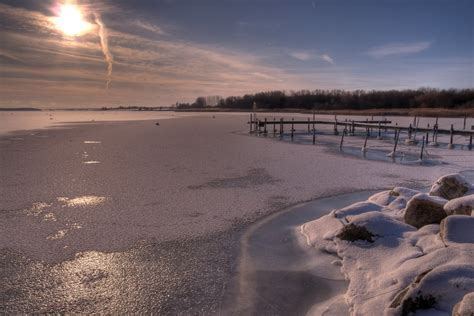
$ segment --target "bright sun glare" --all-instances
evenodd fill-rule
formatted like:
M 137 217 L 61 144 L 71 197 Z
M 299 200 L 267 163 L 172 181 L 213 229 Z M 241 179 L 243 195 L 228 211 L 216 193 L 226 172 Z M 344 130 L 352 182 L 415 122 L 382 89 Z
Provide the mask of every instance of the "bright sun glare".
M 83 19 L 83 15 L 79 7 L 73 4 L 64 4 L 60 6 L 58 15 L 55 19 L 56 26 L 60 30 L 66 35 L 71 36 L 76 36 L 81 35 L 87 32 L 91 26 L 88 22 Z

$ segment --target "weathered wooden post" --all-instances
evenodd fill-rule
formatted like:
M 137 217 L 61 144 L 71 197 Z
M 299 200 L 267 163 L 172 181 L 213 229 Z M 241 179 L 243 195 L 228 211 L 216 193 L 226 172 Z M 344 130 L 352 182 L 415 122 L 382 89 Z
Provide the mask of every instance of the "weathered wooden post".
M 451 149 L 454 147 L 453 143 L 453 139 L 454 131 L 453 124 L 451 124 L 450 133 L 450 141 L 448 145 L 448 148 Z
M 273 121 L 273 135 L 275 138 L 276 134 L 276 119 L 274 116 Z
M 429 131 L 426 132 L 425 144 L 427 147 L 429 140 Z
M 395 130 L 395 141 L 394 146 L 392 152 L 391 154 L 390 152 L 390 156 L 395 157 L 396 153 L 397 146 L 399 139 L 400 130 Z
M 284 127 L 283 124 L 283 118 L 280 118 L 280 137 L 283 138 Z
M 309 134 L 310 132 L 310 118 L 308 118 L 307 130 Z
M 369 130 L 367 127 L 367 132 L 364 143 L 362 150 L 365 153 L 367 150 L 367 143 L 369 136 Z
M 316 134 L 316 130 L 313 126 L 313 135 L 312 142 L 314 146 L 315 144 L 315 138 Z
M 292 142 L 294 138 L 294 122 L 293 124 L 294 118 L 292 118 L 291 131 L 291 138 Z
M 340 150 L 342 150 L 344 138 L 346 132 L 346 128 L 345 130 L 343 130 L 340 143 Z
M 338 124 L 336 119 L 336 122 L 334 124 L 334 135 L 338 135 L 338 130 L 337 126 Z
M 408 139 L 411 140 L 412 132 L 412 124 L 410 124 L 408 130 Z
M 354 135 L 355 133 L 355 123 L 353 119 L 352 121 L 351 127 L 352 129 L 351 134 Z
M 464 116 L 463 126 L 463 130 L 467 129 L 466 128 L 466 116 Z
M 253 116 L 254 115 L 250 114 L 250 119 L 249 124 L 250 128 L 249 133 L 252 133 L 253 120 Z
M 267 119 L 265 116 L 264 121 L 264 135 L 267 136 Z
M 472 142 L 473 138 L 473 135 L 471 134 L 469 139 L 469 143 L 468 148 L 470 150 L 472 150 L 473 145 L 472 144 L 473 140 Z
M 423 159 L 423 155 L 425 143 L 425 136 L 423 136 L 423 139 L 421 148 L 420 157 L 420 161 L 424 160 Z
M 378 139 L 379 139 L 383 138 L 381 136 L 381 123 L 379 120 L 378 129 Z

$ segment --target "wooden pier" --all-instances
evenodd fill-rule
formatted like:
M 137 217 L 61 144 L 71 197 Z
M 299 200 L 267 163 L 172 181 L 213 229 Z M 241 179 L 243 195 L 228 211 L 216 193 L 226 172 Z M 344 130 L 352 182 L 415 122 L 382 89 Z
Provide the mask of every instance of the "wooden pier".
M 385 120 L 369 120 L 363 121 L 357 120 L 338 120 L 336 116 L 333 121 L 327 120 L 317 120 L 309 118 L 306 120 L 290 120 L 281 118 L 278 120 L 275 118 L 271 119 L 259 119 L 251 113 L 249 123 L 250 129 L 250 133 L 257 132 L 265 135 L 269 133 L 268 126 L 272 129 L 274 135 L 278 134 L 283 137 L 286 126 L 290 126 L 290 136 L 292 141 L 294 137 L 295 126 L 305 126 L 308 133 L 313 135 L 313 144 L 315 144 L 316 130 L 316 126 L 321 125 L 332 126 L 334 135 L 339 135 L 339 127 L 344 134 L 355 135 L 357 129 L 362 129 L 364 136 L 369 137 L 374 130 L 378 131 L 378 138 L 382 139 L 382 132 L 393 131 L 394 139 L 398 140 L 401 131 L 407 131 L 407 144 L 417 144 L 416 135 L 419 134 L 423 135 L 423 147 L 429 143 L 431 133 L 432 144 L 437 145 L 437 138 L 439 134 L 450 135 L 448 148 L 454 148 L 454 136 L 464 136 L 469 138 L 467 146 L 470 151 L 473 148 L 472 139 L 474 135 L 474 130 L 466 130 L 466 119 L 464 119 L 464 130 L 455 130 L 452 124 L 450 129 L 443 129 L 438 127 L 438 118 L 432 126 L 422 127 L 418 126 L 419 120 L 415 117 L 413 121 L 413 125 L 405 126 L 393 125 L 391 121 Z M 341 149 L 344 140 L 342 137 L 341 142 Z M 277 125 L 279 128 L 277 132 Z

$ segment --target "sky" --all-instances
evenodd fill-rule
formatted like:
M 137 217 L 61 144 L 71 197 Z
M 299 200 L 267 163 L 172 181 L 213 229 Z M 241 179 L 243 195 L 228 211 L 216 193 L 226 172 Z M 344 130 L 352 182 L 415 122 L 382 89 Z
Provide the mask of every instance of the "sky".
M 474 88 L 474 18 L 474 1 L 468 0 L 187 0 L 75 0 L 0 0 L 0 107 L 85 108 L 108 106 L 164 106 L 180 102 L 191 102 L 199 96 L 221 95 L 226 96 L 273 90 L 355 89 L 416 89 L 421 87 L 444 88 Z M 68 16 L 66 7 L 75 9 Z

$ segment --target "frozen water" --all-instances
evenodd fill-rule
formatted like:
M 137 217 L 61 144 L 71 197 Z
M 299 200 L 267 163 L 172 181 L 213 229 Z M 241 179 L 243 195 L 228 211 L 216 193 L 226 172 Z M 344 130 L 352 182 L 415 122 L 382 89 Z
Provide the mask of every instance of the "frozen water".
M 1 274 L 2 284 L 8 284 L 2 298 L 11 312 L 57 311 L 102 311 L 107 312 L 166 311 L 200 313 L 215 311 L 223 290 L 235 274 L 236 235 L 250 223 L 301 202 L 351 192 L 376 189 L 381 190 L 399 186 L 414 188 L 426 187 L 441 175 L 473 169 L 473 157 L 470 151 L 450 151 L 439 148 L 444 163 L 426 166 L 396 164 L 380 161 L 369 161 L 332 152 L 325 146 L 307 146 L 247 136 L 247 114 L 221 114 L 177 115 L 176 119 L 145 121 L 140 120 L 120 122 L 114 117 L 108 122 L 99 123 L 101 113 L 86 113 L 66 112 L 64 121 L 96 121 L 90 124 L 72 124 L 66 129 L 50 129 L 9 133 L 0 138 L 0 244 L 2 265 L 9 268 Z M 325 250 L 332 252 L 330 227 L 325 227 L 321 232 Z M 74 287 L 82 301 L 70 302 L 65 294 Z M 50 302 L 46 293 L 50 286 L 60 299 Z M 425 235 L 417 242 L 428 250 L 431 243 Z M 120 113 L 124 119 L 134 120 L 133 114 Z M 136 284 L 136 293 L 126 288 L 126 284 Z M 262 275 L 264 280 L 273 280 L 274 274 Z M 182 310 L 172 309 L 178 302 L 184 305 Z M 90 270 L 91 264 L 99 264 L 97 271 Z M 401 197 L 391 202 L 402 206 Z M 64 120 L 52 113 L 55 122 Z M 100 161 L 100 164 L 84 164 L 88 161 Z M 27 128 L 46 127 L 41 123 Z M 119 301 L 109 301 L 110 297 L 117 297 Z M 298 274 L 293 281 L 304 279 Z M 189 301 L 181 303 L 183 297 L 188 297 Z M 61 288 L 60 284 L 68 284 L 68 288 Z M 157 274 L 150 278 L 150 271 Z M 95 287 L 83 287 L 90 283 Z M 474 177 L 473 172 L 465 174 Z

